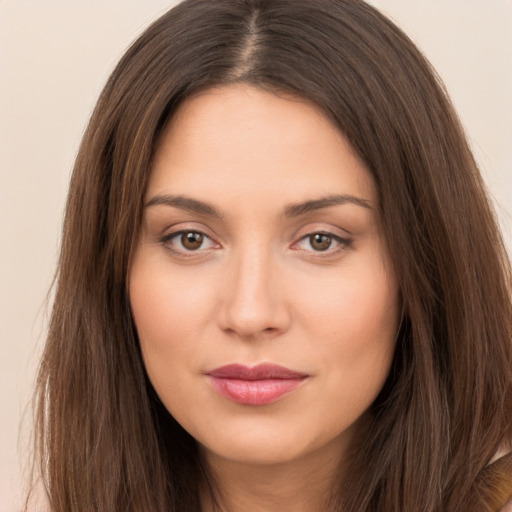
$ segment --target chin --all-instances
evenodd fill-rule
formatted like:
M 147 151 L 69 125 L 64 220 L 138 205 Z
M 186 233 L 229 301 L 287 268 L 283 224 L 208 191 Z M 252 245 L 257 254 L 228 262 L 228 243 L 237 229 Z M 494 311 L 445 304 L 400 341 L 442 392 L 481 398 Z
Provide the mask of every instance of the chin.
M 278 426 L 255 424 L 242 428 L 224 428 L 217 430 L 212 429 L 202 435 L 198 433 L 193 434 L 198 441 L 206 457 L 221 459 L 245 465 L 275 465 L 284 464 L 304 458 L 314 457 L 315 453 L 325 457 L 325 453 L 334 454 L 341 454 L 348 441 L 350 429 L 343 433 L 307 432 L 303 425 L 295 424 L 295 428 L 289 425 Z

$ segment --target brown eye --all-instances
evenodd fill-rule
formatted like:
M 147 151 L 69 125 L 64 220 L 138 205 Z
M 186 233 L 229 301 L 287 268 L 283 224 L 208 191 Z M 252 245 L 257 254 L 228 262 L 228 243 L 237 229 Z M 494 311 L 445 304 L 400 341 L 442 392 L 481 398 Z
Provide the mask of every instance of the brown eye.
M 181 243 L 184 248 L 191 251 L 199 249 L 203 243 L 204 237 L 202 233 L 190 231 L 191 232 L 186 232 L 182 233 L 181 238 Z
M 332 239 L 329 235 L 318 233 L 310 235 L 309 240 L 311 247 L 316 251 L 324 251 L 330 248 L 332 243 Z
M 179 256 L 192 256 L 192 253 L 201 254 L 212 249 L 218 249 L 221 247 L 213 241 L 208 235 L 200 231 L 183 229 L 173 232 L 164 236 L 160 241 L 161 244 L 174 255 Z
M 342 237 L 333 233 L 319 231 L 321 232 L 312 232 L 306 235 L 293 245 L 292 248 L 308 252 L 313 255 L 315 252 L 317 257 L 323 256 L 327 257 L 343 253 L 347 249 L 352 247 L 352 240 L 347 238 Z

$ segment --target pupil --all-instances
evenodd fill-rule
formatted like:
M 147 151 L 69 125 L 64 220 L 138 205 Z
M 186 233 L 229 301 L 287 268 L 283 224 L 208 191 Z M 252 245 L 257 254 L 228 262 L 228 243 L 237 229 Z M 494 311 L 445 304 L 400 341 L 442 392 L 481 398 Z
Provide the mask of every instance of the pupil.
M 311 246 L 315 249 L 321 251 L 327 250 L 330 247 L 331 243 L 331 239 L 332 238 L 327 235 L 321 234 L 315 234 L 310 237 Z
M 203 235 L 199 233 L 195 232 L 190 232 L 182 234 L 181 241 L 184 247 L 190 250 L 194 250 L 199 248 L 202 244 L 203 240 Z

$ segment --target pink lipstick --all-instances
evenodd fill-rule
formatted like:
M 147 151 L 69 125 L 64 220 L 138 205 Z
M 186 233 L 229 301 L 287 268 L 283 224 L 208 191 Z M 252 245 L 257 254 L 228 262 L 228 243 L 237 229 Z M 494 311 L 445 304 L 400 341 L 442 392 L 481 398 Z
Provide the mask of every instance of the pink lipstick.
M 223 366 L 208 372 L 213 388 L 221 395 L 237 403 L 249 405 L 263 405 L 272 403 L 294 390 L 309 376 L 278 365 L 265 363 L 251 368 L 243 365 L 235 364 Z

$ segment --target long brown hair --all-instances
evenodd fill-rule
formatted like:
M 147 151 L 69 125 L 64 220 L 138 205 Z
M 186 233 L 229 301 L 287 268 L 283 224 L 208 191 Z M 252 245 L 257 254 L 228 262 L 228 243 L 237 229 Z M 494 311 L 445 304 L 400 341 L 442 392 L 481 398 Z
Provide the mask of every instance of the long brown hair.
M 104 88 L 82 142 L 73 173 L 67 205 L 53 310 L 38 382 L 37 407 L 38 457 L 53 512 L 151 512 L 199 510 L 197 487 L 200 468 L 195 441 L 168 414 L 151 387 L 144 370 L 126 288 L 130 257 L 138 236 L 144 194 L 158 139 L 179 103 L 198 90 L 241 81 L 271 90 L 291 92 L 318 104 L 346 136 L 373 174 L 380 200 L 380 219 L 403 296 L 404 316 L 390 376 L 372 409 L 370 425 L 353 453 L 349 470 L 334 493 L 333 509 L 354 512 L 457 512 L 497 510 L 512 494 L 512 466 L 510 456 L 488 465 L 500 446 L 512 440 L 512 281 L 510 267 L 482 181 L 457 117 L 439 79 L 419 51 L 401 31 L 375 9 L 358 0 L 185 0 L 150 26 L 125 54 Z

